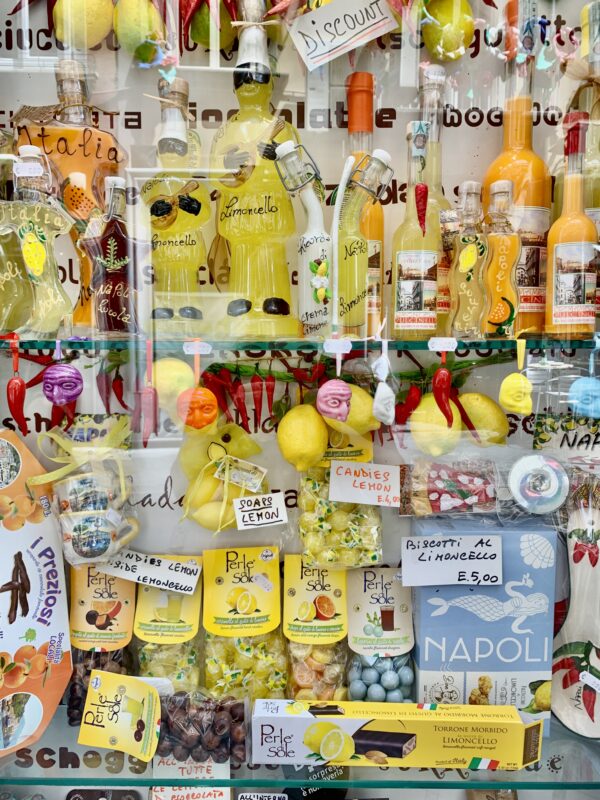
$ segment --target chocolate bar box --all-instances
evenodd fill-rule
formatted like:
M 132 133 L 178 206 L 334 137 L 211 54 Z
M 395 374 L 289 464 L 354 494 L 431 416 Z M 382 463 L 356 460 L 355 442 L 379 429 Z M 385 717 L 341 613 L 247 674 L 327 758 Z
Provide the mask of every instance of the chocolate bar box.
M 536 521 L 515 525 L 501 525 L 496 518 L 466 522 L 457 518 L 440 521 L 431 519 L 414 521 L 413 535 L 458 534 L 502 534 L 503 580 L 499 586 L 448 586 L 414 587 L 413 594 L 415 632 L 416 698 L 419 702 L 479 705 L 513 705 L 531 720 L 544 719 L 546 734 L 549 726 L 557 534 L 554 529 Z

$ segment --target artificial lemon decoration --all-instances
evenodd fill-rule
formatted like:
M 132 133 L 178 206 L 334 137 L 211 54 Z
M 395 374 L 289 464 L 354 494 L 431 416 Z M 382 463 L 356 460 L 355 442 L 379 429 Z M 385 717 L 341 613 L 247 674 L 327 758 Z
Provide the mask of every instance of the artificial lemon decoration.
M 277 432 L 277 439 L 283 457 L 296 468 L 299 472 L 303 472 L 314 466 L 322 460 L 328 445 L 328 429 L 323 419 L 313 406 L 304 404 L 294 407 L 287 412 L 279 424 Z
M 474 30 L 474 23 L 473 12 L 467 0 L 431 0 L 423 6 L 422 29 L 423 41 L 432 57 L 441 61 L 451 61 L 459 59 L 465 53 L 473 38 Z
M 359 386 L 352 384 L 350 387 L 352 395 L 350 402 L 350 410 L 347 418 L 345 422 L 327 417 L 323 417 L 327 423 L 327 425 L 336 431 L 351 437 L 356 434 L 362 436 L 371 431 L 378 430 L 382 424 L 373 416 L 373 397 L 366 390 Z
M 506 412 L 515 413 L 527 416 L 532 413 L 533 409 L 532 394 L 533 390 L 533 386 L 530 380 L 523 374 L 518 372 L 509 374 L 502 382 L 499 394 L 499 402 L 501 406 Z
M 209 8 L 208 4 L 203 4 L 201 8 L 194 14 L 191 20 L 190 31 L 190 38 L 206 49 L 210 48 L 211 28 L 216 27 L 216 22 Z M 225 6 L 223 0 L 220 0 L 219 17 L 220 26 L 219 33 L 219 48 L 223 50 L 227 50 L 231 48 L 236 38 L 236 32 L 232 25 L 232 20 Z
M 446 419 L 440 410 L 432 393 L 427 393 L 422 398 L 417 408 L 412 414 L 409 421 L 410 430 L 414 444 L 420 451 L 436 457 L 453 450 L 460 441 L 462 430 L 462 425 L 459 410 L 451 400 L 450 404 L 453 414 L 453 425 L 449 428 Z
M 138 60 L 145 62 L 152 59 L 152 55 L 155 51 L 155 46 L 150 42 L 158 42 L 165 39 L 165 29 L 163 21 L 158 11 L 150 0 L 118 0 L 113 12 L 113 25 L 120 45 L 127 51 L 133 54 L 143 45 L 147 45 L 149 58 L 143 58 L 138 56 Z
M 547 680 L 536 689 L 534 696 L 534 702 L 536 707 L 541 711 L 551 711 L 551 704 L 552 682 L 551 680 Z
M 112 0 L 57 0 L 56 4 L 53 9 L 53 18 L 55 34 L 58 41 L 71 48 L 83 50 L 93 48 L 102 42 L 113 28 L 113 5 Z
M 500 406 L 491 398 L 484 394 L 478 393 L 466 393 L 460 395 L 460 401 L 476 429 L 480 439 L 477 443 L 481 446 L 504 445 L 509 432 L 509 424 L 506 415 Z

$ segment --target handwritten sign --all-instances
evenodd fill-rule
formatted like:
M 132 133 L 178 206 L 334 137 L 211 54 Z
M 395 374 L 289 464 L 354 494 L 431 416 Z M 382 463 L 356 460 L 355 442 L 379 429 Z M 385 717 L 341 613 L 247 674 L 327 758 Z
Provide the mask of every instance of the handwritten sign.
M 235 498 L 233 503 L 238 531 L 287 523 L 288 519 L 285 503 L 284 494 L 280 493 L 258 495 Z
M 402 538 L 402 583 L 406 586 L 466 585 L 502 585 L 502 537 L 498 535 L 443 535 L 408 537 Z
M 230 780 L 230 763 L 216 764 L 212 760 L 202 763 L 195 763 L 191 757 L 183 762 L 176 761 L 173 756 L 163 757 L 154 757 L 153 764 L 153 775 L 157 778 L 162 777 L 172 779 L 174 775 L 180 775 L 182 779 L 202 781 L 206 782 L 206 786 L 194 786 L 180 787 L 172 786 L 166 787 L 154 786 L 151 791 L 151 800 L 230 800 L 231 790 L 227 787 L 219 786 L 219 780 Z M 213 780 L 216 785 L 211 785 Z
M 346 502 L 351 498 L 352 502 L 370 505 L 390 507 L 398 507 L 400 503 L 400 470 L 399 466 L 343 461 L 331 461 L 331 471 L 329 499 L 335 501 Z
M 114 556 L 106 563 L 98 568 L 103 572 L 145 585 L 170 591 L 191 595 L 195 590 L 201 571 L 200 563 L 196 564 L 191 561 L 183 562 L 165 559 L 155 555 L 144 554 L 128 549 L 124 549 Z
M 386 0 L 332 0 L 327 5 L 296 17 L 290 27 L 290 35 L 301 57 L 310 71 L 396 28 L 399 24 L 392 13 Z

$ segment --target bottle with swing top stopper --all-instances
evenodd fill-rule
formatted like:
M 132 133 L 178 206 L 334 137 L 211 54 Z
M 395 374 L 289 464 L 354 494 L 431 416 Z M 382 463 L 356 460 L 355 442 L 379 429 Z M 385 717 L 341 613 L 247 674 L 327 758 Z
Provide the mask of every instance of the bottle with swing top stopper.
M 516 273 L 521 247 L 519 234 L 513 229 L 510 219 L 513 187 L 512 181 L 503 180 L 492 183 L 490 187 L 490 203 L 486 226 L 490 256 L 485 276 L 486 298 L 487 302 L 483 322 L 483 332 L 486 338 L 502 338 L 511 339 L 515 338 L 515 323 L 518 310 L 518 296 Z

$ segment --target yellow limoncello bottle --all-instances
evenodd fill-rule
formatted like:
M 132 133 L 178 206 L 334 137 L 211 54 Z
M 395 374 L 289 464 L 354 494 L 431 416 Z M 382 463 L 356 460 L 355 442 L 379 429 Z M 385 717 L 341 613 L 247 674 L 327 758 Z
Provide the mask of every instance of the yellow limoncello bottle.
M 291 200 L 278 175 L 275 166 L 275 147 L 288 139 L 297 142 L 295 130 L 281 118 L 274 116 L 270 107 L 273 88 L 273 78 L 267 51 L 267 34 L 261 23 L 266 10 L 265 0 L 240 3 L 245 26 L 241 29 L 237 64 L 234 70 L 234 87 L 240 108 L 218 131 L 213 141 L 210 162 L 220 194 L 217 231 L 228 241 L 231 253 L 228 292 L 230 298 L 221 328 L 230 336 L 270 338 L 302 336 L 302 326 L 292 306 L 291 286 L 285 245 L 294 235 L 296 228 Z
M 170 83 L 163 79 L 159 80 L 159 93 L 161 100 L 161 121 L 157 142 L 157 161 L 161 171 L 143 185 L 141 194 L 150 215 L 153 279 L 152 324 L 156 335 L 196 336 L 205 332 L 210 324 L 202 307 L 202 296 L 209 290 L 208 281 L 207 254 L 202 229 L 210 217 L 210 194 L 205 185 L 194 173 L 200 165 L 200 141 L 195 132 L 189 129 L 187 120 L 189 87 L 187 81 L 177 78 Z
M 437 265 L 442 248 L 438 209 L 428 201 L 428 188 L 424 181 L 429 123 L 421 121 L 411 121 L 407 128 L 408 154 L 408 180 L 404 220 L 395 232 L 392 243 L 393 260 L 392 313 L 392 338 L 408 340 L 426 340 L 437 333 Z

